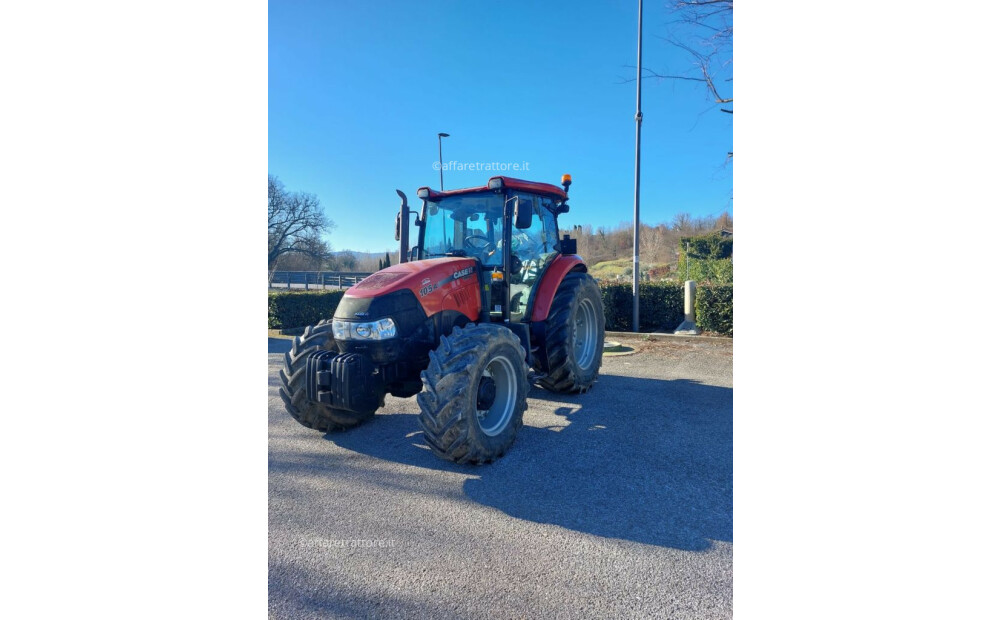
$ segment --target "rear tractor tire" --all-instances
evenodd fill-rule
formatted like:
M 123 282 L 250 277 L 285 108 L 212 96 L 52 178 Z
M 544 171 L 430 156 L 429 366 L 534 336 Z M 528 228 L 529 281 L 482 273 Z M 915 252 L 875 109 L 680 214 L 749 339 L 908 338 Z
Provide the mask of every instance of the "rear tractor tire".
M 280 382 L 279 393 L 289 414 L 302 425 L 311 429 L 327 432 L 345 430 L 372 419 L 376 410 L 359 413 L 335 408 L 309 400 L 306 373 L 307 358 L 310 354 L 322 350 L 335 350 L 331 321 L 325 321 L 313 326 L 307 327 L 303 335 L 294 339 L 291 351 L 285 354 L 285 366 L 279 372 Z
M 450 335 L 442 337 L 439 346 L 429 354 L 429 367 L 420 374 L 425 389 L 416 397 L 420 409 L 419 422 L 428 445 L 437 456 L 460 463 L 479 464 L 488 463 L 502 456 L 509 450 L 523 422 L 528 388 L 525 352 L 516 335 L 508 329 L 497 325 L 481 324 L 455 328 Z
M 605 321 L 601 292 L 595 280 L 584 272 L 571 272 L 565 276 L 556 293 L 546 324 L 545 355 L 538 365 L 545 374 L 537 383 L 549 391 L 560 393 L 586 392 L 596 380 L 602 363 L 605 331 Z

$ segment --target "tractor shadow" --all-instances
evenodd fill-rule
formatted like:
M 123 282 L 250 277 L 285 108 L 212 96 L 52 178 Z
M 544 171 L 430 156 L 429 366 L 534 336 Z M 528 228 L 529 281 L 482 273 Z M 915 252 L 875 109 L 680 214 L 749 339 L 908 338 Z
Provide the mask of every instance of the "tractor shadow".
M 506 456 L 487 466 L 463 466 L 438 459 L 425 446 L 416 421 L 416 399 L 410 400 L 413 414 L 384 414 L 352 432 L 324 436 L 345 449 L 393 462 L 468 475 L 462 487 L 467 498 L 516 518 L 558 526 L 593 535 L 691 551 L 708 550 L 714 541 L 733 542 L 732 389 L 682 380 L 663 380 L 601 375 L 599 382 L 585 395 L 558 395 L 533 387 L 529 394 L 529 411 L 515 444 Z

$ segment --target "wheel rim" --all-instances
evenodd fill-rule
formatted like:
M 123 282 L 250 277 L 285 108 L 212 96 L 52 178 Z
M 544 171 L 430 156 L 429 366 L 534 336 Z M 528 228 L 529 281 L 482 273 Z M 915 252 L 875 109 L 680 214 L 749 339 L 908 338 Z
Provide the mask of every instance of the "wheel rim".
M 596 355 L 597 333 L 597 315 L 593 303 L 590 299 L 583 299 L 574 313 L 574 341 L 573 346 L 575 359 L 579 367 L 588 368 Z
M 513 365 L 506 357 L 498 356 L 490 360 L 484 369 L 481 380 L 487 378 L 491 379 L 495 384 L 495 396 L 491 405 L 487 408 L 476 410 L 477 420 L 483 433 L 489 436 L 496 436 L 504 430 L 512 416 L 516 397 L 517 381 Z

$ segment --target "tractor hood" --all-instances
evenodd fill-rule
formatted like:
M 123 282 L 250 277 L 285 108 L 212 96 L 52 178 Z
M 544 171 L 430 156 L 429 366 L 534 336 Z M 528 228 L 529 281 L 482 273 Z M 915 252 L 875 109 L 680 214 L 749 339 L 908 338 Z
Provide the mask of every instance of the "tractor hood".
M 432 259 L 414 261 L 390 266 L 366 278 L 346 291 L 345 295 L 353 297 L 372 297 L 407 288 L 417 294 L 426 287 L 440 288 L 465 276 L 474 275 L 475 260 L 463 257 L 443 257 Z
M 427 316 L 431 316 L 443 310 L 456 310 L 474 320 L 478 316 L 479 306 L 477 263 L 474 259 L 465 257 L 443 257 L 409 262 L 391 266 L 366 278 L 345 292 L 344 300 L 353 299 L 359 300 L 374 298 L 405 290 L 409 290 L 419 302 Z

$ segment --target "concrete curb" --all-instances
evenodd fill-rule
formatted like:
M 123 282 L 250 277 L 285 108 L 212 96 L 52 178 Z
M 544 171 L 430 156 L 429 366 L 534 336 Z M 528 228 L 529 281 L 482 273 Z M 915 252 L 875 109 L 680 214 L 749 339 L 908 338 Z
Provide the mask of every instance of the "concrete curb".
M 268 337 L 273 338 L 280 338 L 291 339 L 297 336 L 301 336 L 305 329 L 305 327 L 298 327 L 300 328 L 280 329 L 276 329 L 268 328 Z
M 659 337 L 673 339 L 695 341 L 704 340 L 733 342 L 733 338 L 729 337 L 724 337 L 697 335 L 676 334 L 656 332 L 652 333 L 640 332 L 629 332 L 605 331 L 605 338 L 610 336 L 615 338 L 640 339 L 647 337 Z

